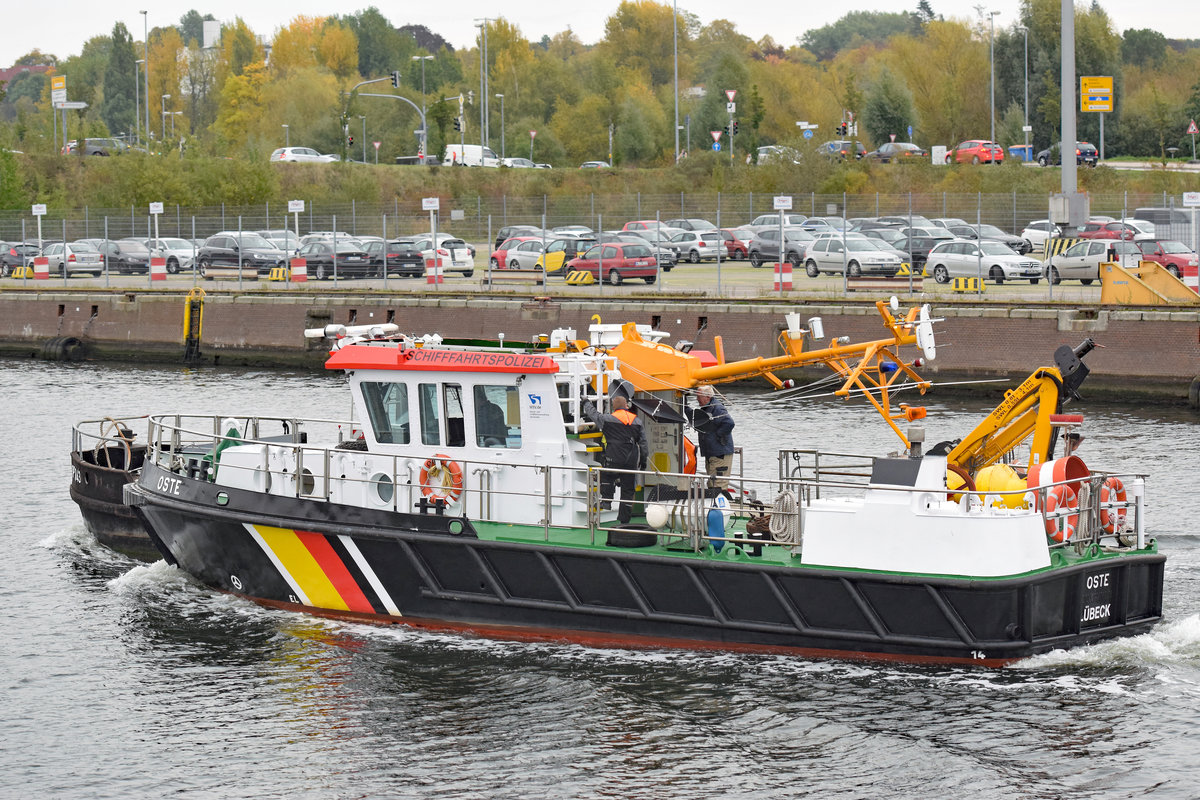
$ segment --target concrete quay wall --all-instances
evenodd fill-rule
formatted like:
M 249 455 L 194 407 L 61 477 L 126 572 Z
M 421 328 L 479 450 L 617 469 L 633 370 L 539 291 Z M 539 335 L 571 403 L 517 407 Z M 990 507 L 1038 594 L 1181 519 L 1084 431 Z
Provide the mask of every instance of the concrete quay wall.
M 209 294 L 204 301 L 201 359 L 202 364 L 321 367 L 326 351 L 323 342 L 304 339 L 302 330 L 332 323 L 361 324 L 396 322 L 407 334 L 437 333 L 447 338 L 526 342 L 555 328 L 574 327 L 582 339 L 596 315 L 605 323 L 634 321 L 653 325 L 671 335 L 669 341 L 692 340 L 697 348 L 714 349 L 713 336 L 721 335 L 727 360 L 775 355 L 786 312 L 798 311 L 804 319 L 821 316 L 827 337 L 880 338 L 885 334 L 874 304 L 797 298 L 728 301 L 702 298 L 612 299 L 492 297 L 307 292 L 290 294 Z M 928 377 L 1023 377 L 1038 365 L 1051 364 L 1053 351 L 1062 344 L 1074 346 L 1089 336 L 1102 346 L 1088 356 L 1088 391 L 1152 397 L 1169 402 L 1195 400 L 1200 381 L 1200 311 L 1009 306 L 962 302 L 935 305 L 938 357 L 921 371 Z M 184 297 L 180 292 L 124 291 L 37 291 L 0 293 L 0 353 L 8 356 L 183 362 Z

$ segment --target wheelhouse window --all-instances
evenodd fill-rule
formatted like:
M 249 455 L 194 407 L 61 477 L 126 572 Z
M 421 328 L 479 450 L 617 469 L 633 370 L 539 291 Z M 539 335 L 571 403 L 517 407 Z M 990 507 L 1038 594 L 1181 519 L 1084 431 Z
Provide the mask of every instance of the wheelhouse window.
M 519 402 L 517 387 L 506 385 L 478 385 L 473 388 L 476 444 L 481 447 L 515 449 L 521 447 L 521 436 Z
M 418 398 L 421 420 L 421 439 L 423 445 L 441 445 L 439 408 L 437 394 L 437 384 L 424 384 L 418 384 Z
M 404 383 L 376 382 L 362 382 L 361 388 L 371 426 L 376 440 L 381 443 L 404 444 L 410 443 L 410 423 L 407 387 Z
M 465 432 L 465 416 L 462 399 L 462 386 L 457 384 L 443 384 L 444 405 L 447 427 L 447 446 L 461 447 L 466 445 Z

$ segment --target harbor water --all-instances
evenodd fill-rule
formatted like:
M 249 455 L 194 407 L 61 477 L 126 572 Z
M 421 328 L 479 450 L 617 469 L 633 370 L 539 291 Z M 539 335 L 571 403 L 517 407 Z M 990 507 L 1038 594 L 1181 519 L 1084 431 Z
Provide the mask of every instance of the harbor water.
M 1200 794 L 1200 502 L 1200 414 L 1184 409 L 1076 403 L 1069 410 L 1085 414 L 1083 456 L 1094 467 L 1148 472 L 1149 529 L 1167 555 L 1165 621 L 1145 636 L 1036 657 L 999 670 L 880 664 L 702 652 L 600 650 L 565 644 L 522 644 L 328 621 L 265 608 L 206 589 L 162 562 L 144 565 L 108 551 L 88 536 L 68 494 L 70 425 L 84 419 L 165 411 L 334 417 L 349 415 L 345 380 L 338 375 L 3 361 L 10 438 L 1 454 L 7 484 L 0 594 L 7 610 L 0 623 L 4 742 L 0 750 L 0 797 L 109 798 L 882 798 L 1192 798 Z M 779 446 L 886 454 L 900 442 L 867 404 L 830 398 L 781 398 L 757 384 L 727 392 L 748 474 L 770 478 Z M 936 395 L 928 396 L 927 443 L 963 436 L 996 402 Z

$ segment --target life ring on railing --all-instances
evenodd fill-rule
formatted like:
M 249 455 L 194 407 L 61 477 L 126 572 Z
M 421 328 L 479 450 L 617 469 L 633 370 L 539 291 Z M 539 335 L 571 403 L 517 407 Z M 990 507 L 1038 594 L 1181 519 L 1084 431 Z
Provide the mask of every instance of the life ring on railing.
M 432 499 L 447 502 L 455 502 L 462 493 L 463 479 L 461 466 L 447 455 L 437 454 L 425 462 L 419 474 L 419 481 L 423 495 Z
M 1075 532 L 1079 517 L 1077 510 L 1078 506 L 1078 499 L 1075 492 L 1069 485 L 1062 484 L 1051 487 L 1047 490 L 1044 512 L 1046 533 L 1055 542 L 1063 542 L 1070 541 Z M 1076 513 L 1059 515 L 1058 511 L 1063 508 L 1068 508 L 1076 511 Z
M 1122 481 L 1114 476 L 1110 476 L 1104 482 L 1100 490 L 1100 524 L 1107 533 L 1114 534 L 1124 529 L 1127 512 L 1126 502 L 1127 498 L 1126 491 Z
M 695 474 L 697 467 L 697 459 L 696 446 L 689 438 L 683 437 L 684 455 L 684 463 L 682 472 L 685 474 Z

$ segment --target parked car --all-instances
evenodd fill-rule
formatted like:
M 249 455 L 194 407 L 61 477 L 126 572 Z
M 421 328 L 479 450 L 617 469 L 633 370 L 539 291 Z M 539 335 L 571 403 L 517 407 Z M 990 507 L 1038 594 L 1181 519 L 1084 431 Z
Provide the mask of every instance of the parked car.
M 768 226 L 772 226 L 778 229 L 780 222 L 780 213 L 770 213 L 757 216 L 750 224 L 750 227 L 756 230 Z M 790 226 L 801 226 L 808 217 L 803 214 L 788 212 L 783 212 L 783 223 L 785 227 Z
M 928 151 L 912 143 L 906 142 L 889 142 L 881 145 L 877 150 L 867 153 L 866 157 L 872 160 L 876 160 L 882 163 L 888 163 L 894 160 L 899 161 L 905 161 L 913 159 L 921 159 L 929 157 Z
M 86 241 L 100 251 L 107 264 L 108 272 L 122 274 L 148 274 L 151 254 L 144 241 L 133 239 L 110 240 L 98 239 L 88 239 L 80 241 Z
M 971 224 L 965 220 L 960 218 L 934 218 L 928 221 L 936 226 L 948 229 L 953 226 L 962 226 Z
M 1096 166 L 1098 162 L 1098 151 L 1095 146 L 1087 142 L 1079 141 L 1076 147 L 1076 162 L 1080 165 Z M 1061 143 L 1055 143 L 1050 147 L 1039 152 L 1036 157 L 1037 162 L 1040 166 L 1061 165 Z
M 85 138 L 82 142 L 74 141 L 69 141 L 62 152 L 67 153 L 91 156 L 110 156 L 124 154 L 130 150 L 129 146 L 121 140 L 114 138 Z
M 190 240 L 172 237 L 164 237 L 157 239 L 149 239 L 144 242 L 151 253 L 152 257 L 161 257 L 165 259 L 167 272 L 174 275 L 184 270 L 191 270 L 197 250 Z
M 304 147 L 285 147 L 274 150 L 269 157 L 270 162 L 307 162 L 326 163 L 341 160 L 337 157 L 320 153 L 312 148 Z
M 525 249 L 526 257 L 530 259 L 530 265 L 536 261 L 537 256 L 541 254 L 543 243 L 542 236 L 512 236 L 492 252 L 489 258 L 489 264 L 493 269 L 514 268 L 521 268 L 521 258 L 515 255 L 515 251 L 522 245 L 531 243 L 535 246 Z M 510 254 L 513 258 L 510 264 Z
M 1178 208 L 1164 207 L 1138 207 L 1133 214 L 1134 218 L 1154 223 L 1157 236 L 1183 241 L 1192 241 L 1191 226 L 1195 211 L 1194 209 L 1183 210 Z
M 814 233 L 825 231 L 841 231 L 846 228 L 846 222 L 840 217 L 810 217 L 803 222 L 800 227 L 807 231 Z
M 682 261 L 686 258 L 690 263 L 698 263 L 703 260 L 716 260 L 719 254 L 724 256 L 725 244 L 724 234 L 715 230 L 687 230 L 672 237 L 668 245 L 678 253 L 678 260 Z
M 913 268 L 925 265 L 929 254 L 934 247 L 940 243 L 951 239 L 919 234 L 910 235 L 901 233 L 902 238 L 891 243 L 896 249 L 901 250 L 909 254 Z
M 493 249 L 499 249 L 502 243 L 513 237 L 521 236 L 541 238 L 544 233 L 541 228 L 532 225 L 519 224 L 501 227 L 496 236 Z
M 1004 158 L 1003 148 L 993 142 L 986 140 L 965 140 L 947 152 L 946 163 L 971 163 L 975 164 L 986 163 L 998 164 L 1003 162 Z
M 650 220 L 637 220 L 626 222 L 621 230 L 637 234 L 648 241 L 657 242 L 667 242 L 675 235 L 683 231 L 682 229 L 670 226 L 664 223 L 652 219 Z
M 244 277 L 251 277 L 244 273 L 251 267 L 256 275 L 268 274 L 273 267 L 287 267 L 289 260 L 288 254 L 277 248 L 266 239 L 253 232 L 224 231 L 209 237 L 197 253 L 197 268 L 201 275 L 210 278 L 209 271 L 215 268 L 220 271 L 232 269 L 242 271 Z
M 1120 240 L 1093 239 L 1082 241 L 1047 259 L 1042 272 L 1052 284 L 1059 284 L 1063 279 L 1079 280 L 1086 286 L 1099 279 L 1101 263 L 1119 260 L 1124 266 L 1135 266 L 1144 256 L 1136 243 Z
M 1000 242 L 955 239 L 939 243 L 928 254 L 926 269 L 938 283 L 948 283 L 953 277 L 980 277 L 1001 285 L 1005 280 L 1028 279 L 1031 284 L 1037 284 L 1042 276 L 1042 264 L 1038 261 L 1018 254 Z
M 584 161 L 580 166 L 581 169 L 603 169 L 610 168 L 610 164 L 602 160 Z
M 301 245 L 300 238 L 297 233 L 286 229 L 273 229 L 271 230 L 259 230 L 255 232 L 273 244 L 279 249 L 292 254 L 297 253 Z
M 1166 268 L 1177 278 L 1187 275 L 1193 276 L 1197 274 L 1198 257 L 1196 252 L 1177 240 L 1157 239 L 1136 241 L 1143 258 L 1160 264 Z
M 312 242 L 300 248 L 298 257 L 306 260 L 307 274 L 315 280 L 326 280 L 332 278 L 372 277 L 377 274 L 370 255 L 358 241 L 351 239 L 343 240 L 339 239 L 335 245 L 332 240 Z
M 749 242 L 753 240 L 754 232 L 748 228 L 736 228 L 732 229 L 720 229 L 726 248 L 725 256 L 730 260 L 741 260 L 748 257 Z
M 858 277 L 864 274 L 877 274 L 891 277 L 897 273 L 904 259 L 891 253 L 881 251 L 868 239 L 862 235 L 848 238 L 833 236 L 817 239 L 808 247 L 804 263 L 807 275 L 816 278 L 822 272 L 842 274 L 844 269 L 847 277 Z
M 1104 222 L 1100 221 L 1088 221 L 1081 226 L 1076 235 L 1079 238 L 1104 239 L 1122 239 L 1128 241 L 1153 238 L 1155 233 L 1153 224 L 1144 221 L 1134 220 Z
M 678 254 L 665 241 L 657 244 L 645 238 L 645 233 L 640 234 L 636 232 L 616 231 L 608 231 L 593 239 L 586 249 L 590 249 L 591 244 L 611 242 L 620 242 L 632 244 L 648 243 L 660 266 L 664 272 L 668 272 L 678 263 Z M 582 243 L 587 243 L 589 239 L 584 239 Z
M 370 260 L 372 275 L 384 277 L 384 255 L 386 246 L 386 272 L 387 276 L 396 275 L 403 277 L 422 277 L 425 273 L 425 263 L 421 252 L 417 247 L 414 239 L 402 238 L 385 242 L 376 240 L 364 243 L 364 248 Z
M 959 238 L 975 240 L 979 238 L 1002 242 L 1015 252 L 1022 255 L 1030 252 L 1031 247 L 1027 241 L 1022 237 L 1010 234 L 993 225 L 987 224 L 980 224 L 976 225 L 951 225 L 947 230 L 955 236 Z
M 641 278 L 648 284 L 654 283 L 658 275 L 658 264 L 648 243 L 635 244 L 625 243 L 602 243 L 591 247 L 584 255 L 570 261 L 568 265 L 568 271 L 588 271 L 598 280 L 606 281 L 615 287 L 627 279 Z
M 779 145 L 765 145 L 757 148 L 757 164 L 778 163 L 786 163 L 799 164 L 802 154 L 793 148 Z
M 678 219 L 667 220 L 664 224 L 669 227 L 672 227 L 687 231 L 694 231 L 715 230 L 716 226 L 712 223 L 704 219 L 698 218 L 682 218 Z
M 1025 252 L 1031 252 L 1033 248 L 1043 247 L 1048 239 L 1062 236 L 1062 231 L 1058 226 L 1048 220 L 1036 220 L 1029 223 L 1021 232 L 1021 237 L 1029 244 L 1030 249 Z
M 16 268 L 28 265 L 35 256 L 40 252 L 41 248 L 36 242 L 13 242 L 0 244 L 0 277 L 9 277 Z
M 851 158 L 860 159 L 864 157 L 867 152 L 865 148 L 860 142 L 845 140 L 834 140 L 822 144 L 818 151 L 831 158 L 839 160 L 846 160 Z
M 910 227 L 935 228 L 940 227 L 931 220 L 920 214 L 904 214 L 900 215 L 881 216 L 877 218 L 877 222 L 886 223 L 900 228 L 905 227 Z
M 446 233 L 438 233 L 436 238 L 437 244 L 436 252 L 433 244 L 434 239 L 431 233 L 425 233 L 414 237 L 416 247 L 421 251 L 423 259 L 428 262 L 437 257 L 441 262 L 443 273 L 456 272 L 468 278 L 473 276 L 475 268 L 475 250 L 462 239 Z
M 748 258 L 752 267 L 761 267 L 764 263 L 773 262 L 778 263 L 781 253 L 779 228 L 765 228 L 755 235 L 748 252 Z M 798 227 L 784 228 L 783 235 L 784 244 L 782 248 L 783 258 L 795 268 L 803 264 L 808 247 L 815 240 L 813 234 Z
M 86 242 L 78 241 L 67 243 L 58 242 L 47 245 L 42 254 L 48 259 L 49 271 L 61 275 L 64 279 L 75 274 L 90 274 L 98 278 L 104 272 L 103 256 L 98 249 Z
M 559 235 L 583 236 L 595 233 L 591 228 L 583 225 L 565 225 L 552 228 L 552 233 Z
M 565 268 L 569 261 L 580 256 L 589 248 L 598 242 L 593 238 L 566 236 L 548 241 L 544 252 L 539 258 L 535 265 L 543 267 L 547 275 L 565 275 Z

